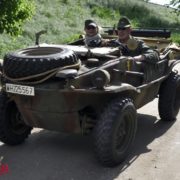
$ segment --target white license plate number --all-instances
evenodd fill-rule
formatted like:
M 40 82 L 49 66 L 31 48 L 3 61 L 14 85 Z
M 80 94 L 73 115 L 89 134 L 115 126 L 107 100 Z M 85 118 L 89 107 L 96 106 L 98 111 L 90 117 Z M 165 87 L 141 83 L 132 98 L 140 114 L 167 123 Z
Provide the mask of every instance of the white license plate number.
M 29 96 L 34 96 L 35 94 L 34 87 L 29 86 L 25 86 L 21 85 L 11 84 L 7 83 L 6 86 L 6 92 L 17 94 L 19 94 Z

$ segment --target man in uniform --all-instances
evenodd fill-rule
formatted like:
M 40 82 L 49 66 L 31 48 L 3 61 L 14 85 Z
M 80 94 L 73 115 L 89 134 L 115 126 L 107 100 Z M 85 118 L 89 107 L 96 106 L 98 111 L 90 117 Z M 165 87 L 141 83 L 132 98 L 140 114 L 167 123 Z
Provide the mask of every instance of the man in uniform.
M 122 17 L 119 21 L 117 26 L 118 34 L 118 38 L 114 40 L 112 40 L 107 43 L 109 45 L 107 46 L 120 47 L 122 55 L 129 56 L 132 58 L 129 58 L 135 61 L 143 61 L 152 62 L 157 62 L 159 58 L 157 52 L 147 46 L 143 41 L 138 39 L 131 36 L 131 30 L 132 32 L 130 20 L 126 17 Z

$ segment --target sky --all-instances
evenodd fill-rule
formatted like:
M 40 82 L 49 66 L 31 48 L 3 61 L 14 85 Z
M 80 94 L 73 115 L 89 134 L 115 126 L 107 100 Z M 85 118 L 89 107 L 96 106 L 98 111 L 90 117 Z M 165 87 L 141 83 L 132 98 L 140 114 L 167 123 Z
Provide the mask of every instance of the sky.
M 151 0 L 149 1 L 157 4 L 163 4 L 161 5 L 167 4 L 171 1 L 169 0 Z

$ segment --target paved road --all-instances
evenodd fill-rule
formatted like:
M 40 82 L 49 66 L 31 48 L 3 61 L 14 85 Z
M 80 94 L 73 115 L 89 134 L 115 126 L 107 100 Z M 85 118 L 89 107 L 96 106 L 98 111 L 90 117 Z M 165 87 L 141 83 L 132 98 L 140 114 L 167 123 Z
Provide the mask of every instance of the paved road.
M 70 180 L 146 180 L 180 180 L 180 150 L 180 113 L 178 114 L 177 121 L 165 123 L 160 121 L 157 109 L 157 99 L 138 110 L 138 129 L 135 144 L 130 155 L 125 162 L 115 168 L 103 168 L 96 160 L 93 153 L 92 141 L 92 137 L 71 136 L 39 129 L 34 129 L 32 134 L 24 144 L 14 147 L 10 147 L 1 143 L 0 146 L 0 156 L 4 156 L 3 164 L 4 163 L 8 164 L 9 169 L 9 173 L 0 176 L 0 180 Z

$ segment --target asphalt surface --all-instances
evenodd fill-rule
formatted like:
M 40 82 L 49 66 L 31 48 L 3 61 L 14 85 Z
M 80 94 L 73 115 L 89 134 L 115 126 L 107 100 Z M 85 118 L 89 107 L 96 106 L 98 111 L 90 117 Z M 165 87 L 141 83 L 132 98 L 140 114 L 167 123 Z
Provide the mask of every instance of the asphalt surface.
M 132 149 L 132 153 L 128 157 L 125 162 L 114 168 L 106 168 L 101 166 L 97 161 L 93 154 L 92 137 L 86 137 L 62 134 L 55 132 L 39 129 L 34 129 L 32 135 L 22 144 L 14 147 L 8 146 L 0 142 L 0 156 L 4 157 L 2 163 L 8 165 L 9 172 L 0 176 L 0 180 L 70 180 L 149 180 L 180 180 L 180 150 L 180 112 L 177 117 L 177 121 L 171 122 L 162 122 L 158 116 L 157 103 L 157 98 L 155 100 L 138 110 L 138 128 L 135 143 Z

